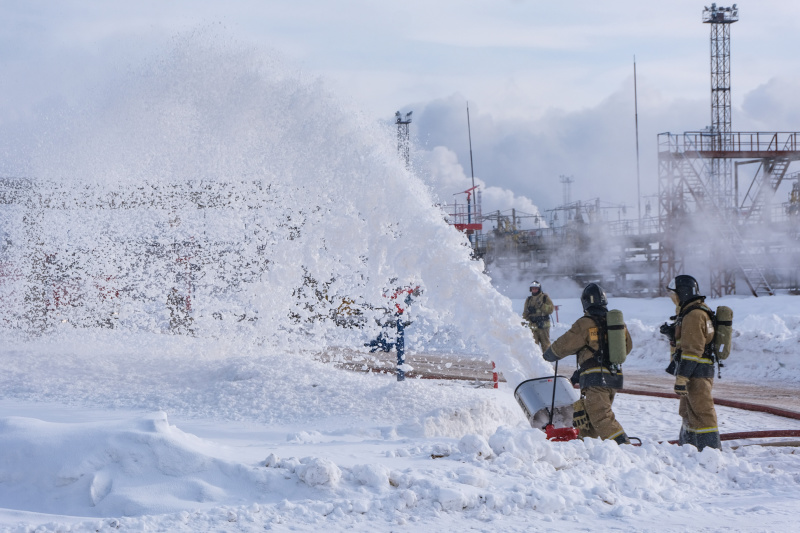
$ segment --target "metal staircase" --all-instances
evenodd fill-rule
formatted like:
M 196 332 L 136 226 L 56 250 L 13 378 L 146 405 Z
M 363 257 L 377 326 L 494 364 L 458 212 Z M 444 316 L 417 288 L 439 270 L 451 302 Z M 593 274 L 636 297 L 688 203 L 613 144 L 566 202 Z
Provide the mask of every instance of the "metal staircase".
M 755 220 L 762 215 L 763 207 L 768 204 L 772 197 L 780 186 L 785 176 L 791 162 L 789 158 L 776 158 L 763 161 L 762 167 L 763 171 L 757 172 L 747 192 L 742 200 L 740 207 L 745 217 Z M 750 204 L 748 209 L 747 205 L 748 200 Z
M 702 158 L 689 158 L 684 150 L 675 152 L 680 173 L 687 188 L 697 204 L 702 207 L 711 218 L 717 228 L 721 243 L 725 245 L 729 258 L 733 262 L 754 296 L 765 295 L 773 295 L 774 291 L 764 275 L 766 269 L 761 261 L 763 255 L 758 254 L 745 242 L 737 228 L 737 222 L 733 216 L 726 213 L 716 202 L 714 196 L 708 189 L 701 176 L 709 175 L 709 160 Z M 772 171 L 778 170 L 767 183 L 776 183 L 775 188 L 779 185 L 788 167 L 789 161 L 785 161 L 785 165 L 778 166 L 776 161 Z

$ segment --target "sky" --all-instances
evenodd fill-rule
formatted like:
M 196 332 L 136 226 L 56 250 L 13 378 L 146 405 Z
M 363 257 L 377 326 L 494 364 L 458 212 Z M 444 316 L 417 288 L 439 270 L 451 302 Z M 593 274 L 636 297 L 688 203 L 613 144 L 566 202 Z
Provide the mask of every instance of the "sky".
M 405 2 L 295 0 L 249 1 L 148 0 L 139 2 L 1 0 L 0 16 L 0 136 L 13 136 L 17 125 L 87 93 L 88 89 L 156 54 L 180 34 L 211 26 L 243 45 L 273 50 L 305 72 L 322 78 L 334 92 L 366 116 L 391 124 L 395 110 L 413 111 L 414 168 L 428 179 L 444 203 L 469 186 L 472 172 L 483 189 L 484 212 L 515 208 L 525 213 L 550 210 L 566 199 L 560 176 L 572 177 L 569 201 L 599 199 L 619 216 L 632 216 L 657 193 L 657 133 L 699 130 L 708 124 L 710 115 L 709 26 L 702 23 L 703 2 L 682 0 L 656 5 L 634 1 L 558 3 L 529 0 Z M 800 87 L 800 66 L 795 53 L 800 40 L 795 29 L 800 5 L 772 0 L 738 4 L 741 19 L 731 28 L 733 129 L 737 131 L 794 131 L 800 128 L 800 106 L 794 97 Z M 640 156 L 638 179 L 633 66 L 636 57 Z M 473 166 L 471 170 L 466 117 L 467 102 L 470 108 Z

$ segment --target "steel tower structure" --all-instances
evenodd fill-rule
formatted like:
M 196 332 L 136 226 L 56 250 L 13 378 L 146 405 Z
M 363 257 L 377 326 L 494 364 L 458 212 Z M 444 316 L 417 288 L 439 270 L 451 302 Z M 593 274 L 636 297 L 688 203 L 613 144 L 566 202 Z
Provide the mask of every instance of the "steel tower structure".
M 709 24 L 711 29 L 710 50 L 711 80 L 711 114 L 710 131 L 714 148 L 720 151 L 729 151 L 732 147 L 731 86 L 730 33 L 730 25 L 738 21 L 738 10 L 735 4 L 730 8 L 718 7 L 713 3 L 710 8 L 706 7 L 703 12 L 703 23 Z M 734 186 L 731 160 L 727 158 L 713 158 L 711 162 L 710 183 L 717 205 L 728 210 L 734 206 Z
M 738 7 L 725 8 L 713 4 L 703 10 L 703 22 L 711 26 L 711 124 L 706 130 L 675 135 L 669 133 L 659 134 L 659 283 L 661 292 L 674 275 L 687 272 L 709 272 L 710 295 L 714 297 L 735 293 L 737 278 L 745 282 L 753 295 L 774 293 L 766 275 L 769 269 L 765 259 L 769 244 L 749 230 L 757 224 L 769 224 L 769 209 L 764 209 L 782 182 L 790 163 L 800 159 L 800 134 L 788 132 L 733 132 L 731 124 L 730 26 L 739 19 Z M 738 170 L 740 165 L 759 164 L 745 195 L 740 198 Z
M 398 153 L 404 161 L 407 169 L 410 168 L 410 140 L 409 125 L 411 121 L 412 110 L 405 114 L 405 118 L 398 110 L 395 115 L 397 128 L 397 143 Z
M 739 19 L 737 5 L 727 9 L 714 4 L 703 9 L 703 23 L 710 24 L 711 106 L 711 117 L 710 130 L 713 148 L 721 153 L 732 150 L 731 76 L 730 43 L 730 27 Z M 709 188 L 717 207 L 725 214 L 732 214 L 735 188 L 732 169 L 733 161 L 726 157 L 715 157 L 710 160 L 709 177 Z M 724 250 L 725 243 L 716 242 L 711 251 L 712 257 L 710 264 L 710 282 L 712 296 L 735 293 L 735 273 L 725 255 Z

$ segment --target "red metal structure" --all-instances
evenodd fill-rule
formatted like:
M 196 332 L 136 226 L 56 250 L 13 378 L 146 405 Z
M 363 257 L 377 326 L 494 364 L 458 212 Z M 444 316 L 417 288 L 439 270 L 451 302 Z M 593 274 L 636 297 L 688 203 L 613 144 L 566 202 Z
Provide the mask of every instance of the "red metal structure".
M 458 194 L 466 194 L 466 204 L 459 204 L 456 200 L 449 210 L 448 215 L 450 223 L 456 227 L 459 231 L 462 231 L 469 235 L 482 230 L 482 221 L 481 206 L 480 202 L 472 202 L 472 195 L 479 186 L 474 186 Z

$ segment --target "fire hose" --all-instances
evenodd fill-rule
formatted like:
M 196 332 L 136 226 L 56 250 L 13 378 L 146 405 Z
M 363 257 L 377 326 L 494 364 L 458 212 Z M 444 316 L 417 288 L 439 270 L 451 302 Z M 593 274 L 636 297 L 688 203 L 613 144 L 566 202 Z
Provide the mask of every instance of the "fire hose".
M 786 409 L 776 407 L 718 398 L 714 398 L 714 403 L 718 405 L 756 412 L 761 412 L 789 419 L 800 420 L 800 413 Z M 762 431 L 753 431 L 726 433 L 720 434 L 721 441 L 737 440 L 742 439 L 773 438 L 800 437 L 800 430 L 766 430 Z M 415 372 L 407 374 L 407 377 L 415 377 L 421 379 L 441 379 L 448 380 L 481 381 L 473 378 L 468 378 L 461 376 L 445 375 L 431 372 L 419 373 Z M 638 390 L 634 389 L 620 389 L 618 393 L 673 399 L 679 398 L 675 393 Z M 784 441 L 782 442 L 762 443 L 759 445 L 772 446 L 800 446 L 800 441 Z M 667 441 L 672 444 L 678 441 Z M 501 377 L 498 381 L 505 381 Z
M 790 419 L 800 420 L 800 413 L 775 407 L 738 401 L 714 398 L 714 404 L 728 407 L 757 412 L 762 412 Z M 762 431 L 753 431 L 726 433 L 720 434 L 720 440 L 724 441 L 744 439 L 789 437 L 800 437 L 800 430 L 766 430 Z M 677 395 L 673 393 L 660 392 L 631 389 L 621 389 L 619 393 L 663 398 L 678 399 Z M 786 442 L 765 443 L 761 445 L 786 446 L 800 446 L 800 442 L 796 441 Z M 679 441 L 672 439 L 669 443 L 674 444 Z

